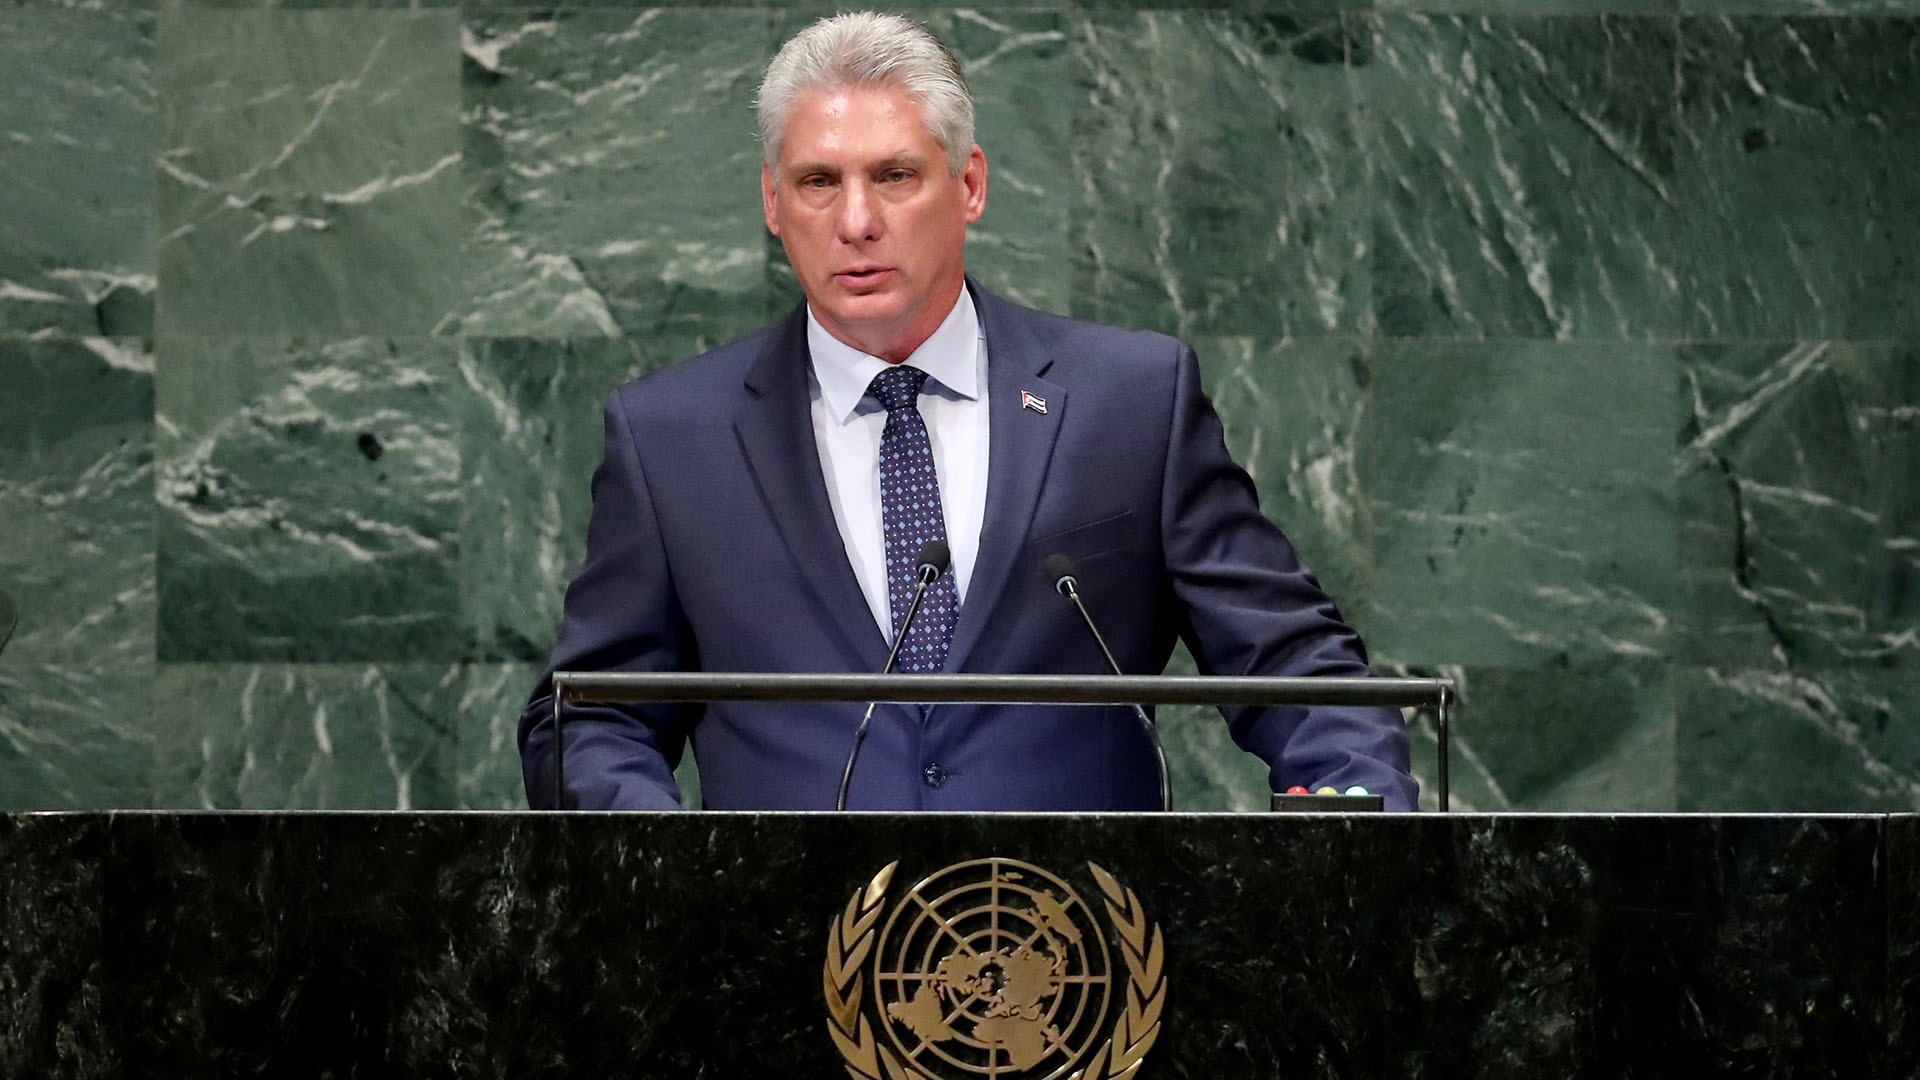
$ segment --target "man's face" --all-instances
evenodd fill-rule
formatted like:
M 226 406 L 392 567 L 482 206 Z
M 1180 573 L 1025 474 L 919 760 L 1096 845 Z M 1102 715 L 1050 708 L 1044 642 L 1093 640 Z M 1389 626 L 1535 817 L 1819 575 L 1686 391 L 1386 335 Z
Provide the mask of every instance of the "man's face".
M 848 86 L 814 91 L 797 99 L 789 115 L 776 168 L 762 167 L 763 208 L 768 229 L 779 237 L 817 319 L 839 340 L 891 362 L 903 360 L 939 326 L 963 288 L 965 227 L 980 217 L 985 201 L 986 163 L 975 145 L 960 176 L 951 176 L 944 151 L 924 126 L 920 103 L 901 87 Z

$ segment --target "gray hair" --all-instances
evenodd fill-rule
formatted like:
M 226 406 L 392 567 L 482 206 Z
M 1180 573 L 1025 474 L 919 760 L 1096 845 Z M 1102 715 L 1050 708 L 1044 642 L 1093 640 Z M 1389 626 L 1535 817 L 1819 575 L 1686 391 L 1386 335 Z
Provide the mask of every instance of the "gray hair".
M 776 167 L 793 103 L 810 91 L 847 86 L 899 86 L 919 100 L 929 132 L 945 151 L 952 175 L 961 175 L 974 143 L 974 103 L 956 56 L 923 25 L 897 15 L 860 11 L 821 19 L 788 40 L 770 62 L 756 98 L 756 111 L 767 164 Z

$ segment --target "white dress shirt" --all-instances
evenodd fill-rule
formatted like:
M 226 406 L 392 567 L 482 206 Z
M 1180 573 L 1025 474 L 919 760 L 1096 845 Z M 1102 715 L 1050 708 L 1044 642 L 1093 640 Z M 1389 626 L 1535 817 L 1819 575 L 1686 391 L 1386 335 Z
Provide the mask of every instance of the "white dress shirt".
M 889 642 L 892 637 L 882 522 L 879 448 L 887 411 L 866 393 L 873 378 L 891 365 L 832 337 L 808 308 L 807 337 L 811 358 L 809 379 L 812 425 L 830 503 L 850 563 L 878 626 Z M 929 374 L 917 404 L 928 432 L 940 492 L 958 600 L 964 603 L 977 553 L 985 505 L 989 444 L 988 403 L 985 397 L 987 348 L 969 292 L 963 288 L 953 309 L 931 336 L 905 361 Z

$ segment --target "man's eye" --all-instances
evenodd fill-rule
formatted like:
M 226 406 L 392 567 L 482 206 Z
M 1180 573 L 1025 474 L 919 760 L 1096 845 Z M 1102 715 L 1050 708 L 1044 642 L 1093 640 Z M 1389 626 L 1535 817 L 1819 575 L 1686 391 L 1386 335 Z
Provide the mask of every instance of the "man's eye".
M 800 186 L 808 188 L 819 189 L 828 186 L 830 182 L 828 178 L 823 175 L 814 174 L 803 178 L 800 182 Z
M 882 174 L 882 179 L 884 182 L 895 183 L 904 182 L 910 177 L 910 173 L 906 170 L 902 169 L 889 170 Z

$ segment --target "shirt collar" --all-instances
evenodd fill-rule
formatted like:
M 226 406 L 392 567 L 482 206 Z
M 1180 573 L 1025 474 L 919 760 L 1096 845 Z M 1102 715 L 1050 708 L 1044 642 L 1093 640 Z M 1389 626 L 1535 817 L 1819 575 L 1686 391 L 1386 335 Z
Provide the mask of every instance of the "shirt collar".
M 969 290 L 963 287 L 955 304 L 938 328 L 904 361 L 928 373 L 930 389 L 936 384 L 953 395 L 973 401 L 979 397 L 978 343 L 981 330 Z M 832 416 L 841 424 L 849 422 L 861 408 L 872 378 L 893 365 L 839 341 L 822 326 L 807 305 L 807 336 L 813 376 Z

